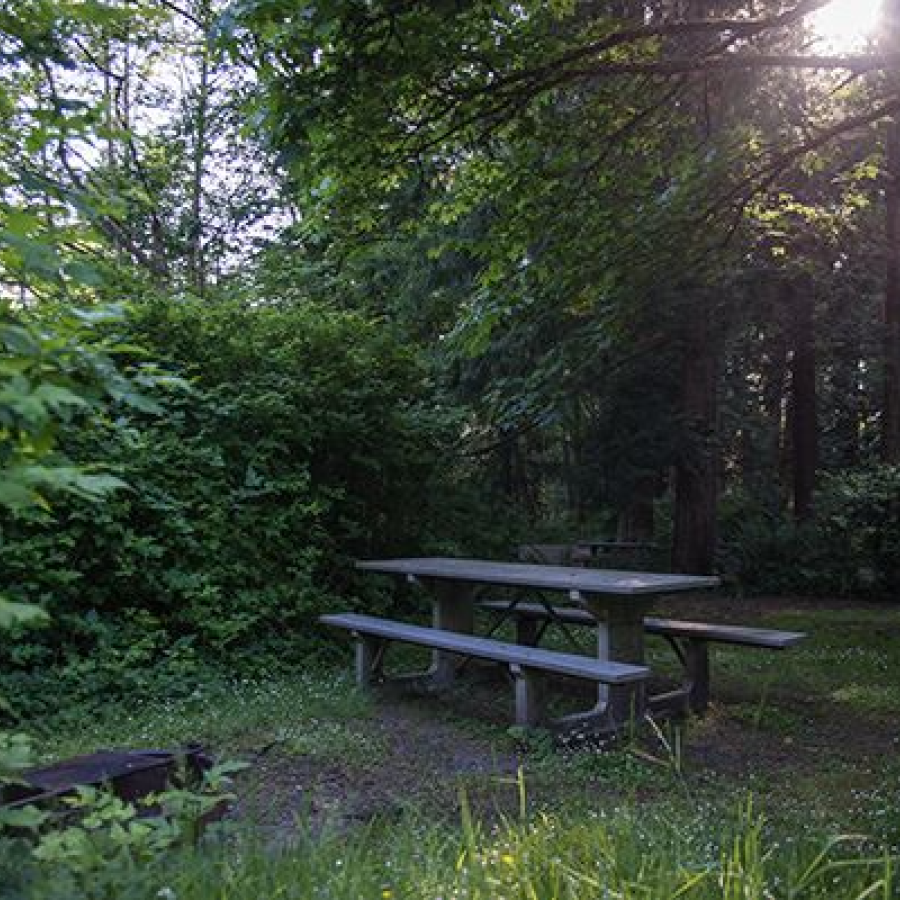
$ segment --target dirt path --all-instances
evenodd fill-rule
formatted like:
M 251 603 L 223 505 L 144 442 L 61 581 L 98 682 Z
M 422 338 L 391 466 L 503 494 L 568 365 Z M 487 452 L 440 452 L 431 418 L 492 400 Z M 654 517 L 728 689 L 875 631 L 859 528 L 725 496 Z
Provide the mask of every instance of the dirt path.
M 301 820 L 315 829 L 326 827 L 344 828 L 360 822 L 397 816 L 413 803 L 455 807 L 460 787 L 470 779 L 511 778 L 517 771 L 522 759 L 515 752 L 499 751 L 490 739 L 477 735 L 435 708 L 433 700 L 387 694 L 379 700 L 374 718 L 360 721 L 357 726 L 367 745 L 377 748 L 368 760 L 346 760 L 293 755 L 274 747 L 254 760 L 252 779 L 242 780 L 237 817 L 261 824 L 265 829 L 287 837 Z

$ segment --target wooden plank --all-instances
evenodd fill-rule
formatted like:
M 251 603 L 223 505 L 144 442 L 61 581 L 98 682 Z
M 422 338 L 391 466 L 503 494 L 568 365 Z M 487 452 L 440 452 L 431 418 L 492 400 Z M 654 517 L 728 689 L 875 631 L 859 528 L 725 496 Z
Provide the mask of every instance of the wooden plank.
M 663 594 L 680 591 L 714 588 L 721 584 L 718 577 L 590 569 L 575 567 L 496 562 L 484 560 L 436 557 L 360 561 L 355 564 L 359 570 L 424 578 L 446 579 L 470 582 L 566 591 L 572 596 L 583 594 L 599 594 L 625 596 Z
M 429 647 L 466 656 L 470 656 L 612 684 L 623 684 L 646 679 L 651 672 L 647 667 L 594 659 L 587 657 L 506 643 L 495 640 L 424 627 L 353 613 L 324 615 L 319 619 L 323 624 L 385 639 Z
M 654 618 L 646 618 L 645 627 L 648 633 L 715 642 L 751 646 L 769 649 L 784 649 L 794 645 L 806 638 L 806 633 L 783 631 L 750 627 Z
M 783 649 L 795 645 L 806 637 L 806 633 L 740 626 L 647 617 L 644 621 L 645 630 L 652 634 L 722 643 L 760 647 L 766 649 Z M 497 612 L 510 611 L 511 615 L 543 620 L 552 619 L 545 607 L 535 603 L 518 603 L 512 611 L 507 601 L 485 601 L 479 606 Z M 568 624 L 594 626 L 597 620 L 588 612 L 579 608 L 553 607 L 555 617 Z

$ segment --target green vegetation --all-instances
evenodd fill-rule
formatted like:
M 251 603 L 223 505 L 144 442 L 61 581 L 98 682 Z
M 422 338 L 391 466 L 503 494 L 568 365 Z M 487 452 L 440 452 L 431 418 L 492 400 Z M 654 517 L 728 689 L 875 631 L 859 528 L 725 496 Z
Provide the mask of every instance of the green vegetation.
M 579 818 L 544 816 L 534 821 L 505 822 L 489 833 L 470 823 L 459 836 L 425 825 L 401 829 L 374 827 L 350 837 L 334 834 L 300 839 L 296 846 L 283 852 L 250 848 L 171 859 L 130 872 L 127 882 L 122 869 L 111 867 L 90 879 L 96 897 L 258 898 L 263 896 L 357 898 L 432 898 L 438 896 L 545 898 L 551 900 L 597 896 L 599 892 L 626 897 L 754 898 L 770 895 L 810 898 L 896 896 L 896 871 L 889 859 L 846 856 L 853 838 L 818 847 L 812 843 L 775 853 L 763 833 L 763 825 L 749 813 L 741 820 L 721 823 L 712 837 L 701 822 L 674 823 L 654 813 L 637 815 L 621 808 L 614 815 Z M 35 882 L 40 896 L 49 898 L 77 896 L 85 880 L 57 872 L 52 881 Z
M 555 746 L 551 740 L 479 721 L 480 693 L 489 705 L 493 685 L 440 707 L 364 697 L 345 675 L 302 673 L 264 681 L 210 682 L 194 696 L 70 709 L 43 723 L 35 747 L 48 758 L 108 745 L 160 746 L 200 740 L 224 755 L 250 764 L 235 780 L 236 812 L 223 838 L 210 834 L 198 849 L 146 859 L 105 848 L 111 864 L 82 871 L 76 856 L 65 879 L 55 867 L 49 882 L 38 867 L 29 873 L 8 860 L 0 870 L 31 881 L 34 896 L 153 897 L 166 887 L 179 897 L 312 896 L 433 896 L 593 897 L 601 885 L 624 896 L 749 897 L 823 897 L 898 897 L 897 860 L 900 832 L 895 796 L 900 786 L 893 712 L 900 701 L 897 680 L 877 679 L 886 708 L 873 708 L 866 694 L 874 671 L 891 672 L 898 666 L 900 616 L 876 610 L 805 610 L 800 606 L 757 617 L 760 624 L 812 628 L 813 639 L 787 654 L 760 656 L 735 649 L 715 655 L 716 704 L 707 718 L 636 735 L 611 750 Z M 861 647 L 857 632 L 880 630 L 883 638 Z M 460 767 L 460 749 L 481 764 Z
M 897 738 L 900 680 L 900 104 L 894 51 L 900 40 L 900 5 L 885 0 L 877 29 L 854 44 L 825 44 L 819 0 L 469 0 L 371 0 L 0 0 L 0 787 L 32 764 L 111 745 L 174 746 L 196 739 L 249 769 L 216 768 L 204 785 L 176 785 L 141 812 L 101 792 L 82 791 L 64 821 L 31 808 L 0 811 L 0 898 L 503 897 L 893 898 L 900 896 Z M 356 609 L 422 620 L 422 593 L 357 575 L 351 562 L 365 556 L 448 554 L 509 558 L 516 544 L 606 537 L 620 541 L 607 564 L 724 575 L 727 598 L 695 602 L 709 618 L 809 631 L 810 641 L 784 655 L 715 648 L 713 711 L 704 719 L 637 729 L 614 747 L 560 746 L 548 735 L 510 730 L 494 684 L 475 684 L 441 699 L 367 698 L 351 686 L 345 649 L 315 621 L 324 610 Z M 199 835 L 199 820 L 233 789 L 236 807 L 225 828 Z M 678 668 L 661 642 L 649 654 L 655 678 L 672 678 Z M 843 39 L 868 5 L 856 0 Z M 560 710 L 584 698 L 556 696 Z
M 66 879 L 54 867 L 51 882 L 8 861 L 6 871 L 31 880 L 34 896 L 152 897 L 167 887 L 178 897 L 305 895 L 430 897 L 462 892 L 464 896 L 595 897 L 598 883 L 625 896 L 748 897 L 860 897 L 897 897 L 900 891 L 896 870 L 900 831 L 895 798 L 900 785 L 894 724 L 900 689 L 888 675 L 900 662 L 897 612 L 779 606 L 777 614 L 753 615 L 760 624 L 814 629 L 812 640 L 788 653 L 766 655 L 724 649 L 714 657 L 715 704 L 707 718 L 636 734 L 612 750 L 557 746 L 547 737 L 523 734 L 480 718 L 497 690 L 490 684 L 446 704 L 395 702 L 382 695 L 375 701 L 357 692 L 346 674 L 294 674 L 275 679 L 208 682 L 191 697 L 99 704 L 62 711 L 38 727 L 36 750 L 50 758 L 107 746 L 170 746 L 198 739 L 227 757 L 250 763 L 235 780 L 236 812 L 223 838 L 211 833 L 198 849 L 146 859 L 105 848 L 110 864 L 81 871 L 76 857 Z M 858 632 L 883 634 L 878 640 L 861 646 Z M 474 765 L 460 765 L 461 750 Z

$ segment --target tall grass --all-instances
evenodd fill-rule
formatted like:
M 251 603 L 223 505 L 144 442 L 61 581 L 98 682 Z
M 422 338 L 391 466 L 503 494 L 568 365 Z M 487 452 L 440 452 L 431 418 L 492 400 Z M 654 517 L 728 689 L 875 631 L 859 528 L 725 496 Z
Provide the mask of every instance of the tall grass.
M 900 895 L 895 859 L 865 848 L 850 837 L 819 843 L 778 844 L 767 836 L 763 821 L 748 808 L 728 821 L 676 820 L 635 808 L 575 817 L 545 814 L 487 825 L 473 821 L 463 802 L 461 827 L 450 829 L 420 822 L 380 823 L 350 833 L 297 831 L 291 842 L 278 848 L 234 837 L 138 867 L 118 858 L 103 870 L 80 877 L 77 871 L 35 872 L 23 897 L 120 900 L 304 900 L 321 897 L 336 900 L 594 900 L 598 898 L 724 900 L 844 900 L 896 900 Z

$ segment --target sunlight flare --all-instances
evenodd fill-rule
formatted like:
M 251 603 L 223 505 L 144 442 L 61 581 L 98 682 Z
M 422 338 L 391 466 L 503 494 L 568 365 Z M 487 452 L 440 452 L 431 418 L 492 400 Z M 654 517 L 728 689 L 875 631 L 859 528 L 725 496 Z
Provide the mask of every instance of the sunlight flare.
M 829 50 L 839 52 L 859 49 L 875 37 L 881 12 L 882 0 L 833 0 L 833 2 L 814 13 L 809 20 L 815 40 Z

